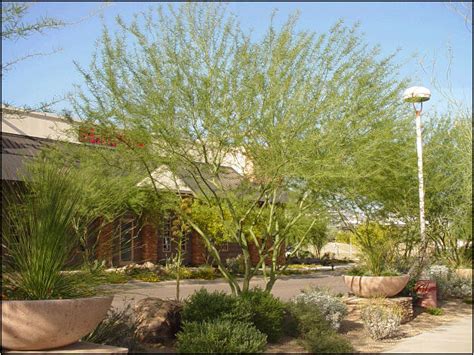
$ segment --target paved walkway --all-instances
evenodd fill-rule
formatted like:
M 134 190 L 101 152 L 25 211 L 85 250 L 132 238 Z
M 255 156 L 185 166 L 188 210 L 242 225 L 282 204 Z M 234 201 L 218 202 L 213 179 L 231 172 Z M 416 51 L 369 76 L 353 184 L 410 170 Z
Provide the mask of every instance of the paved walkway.
M 277 280 L 273 288 L 272 293 L 283 300 L 287 300 L 300 293 L 302 289 L 311 286 L 315 286 L 327 288 L 336 293 L 347 293 L 348 291 L 343 281 L 341 268 L 333 271 L 319 271 L 313 274 L 305 275 L 299 275 L 283 276 Z M 138 281 L 132 281 L 125 284 L 113 285 L 106 286 L 115 294 L 113 305 L 115 307 L 121 308 L 127 303 L 134 303 L 146 297 L 158 297 L 164 299 L 174 299 L 175 295 L 176 285 L 174 281 L 167 281 L 155 283 L 150 283 Z M 183 299 L 194 292 L 194 291 L 204 287 L 211 292 L 215 290 L 230 292 L 229 284 L 222 279 L 209 281 L 201 280 L 185 280 L 181 281 L 180 294 Z M 251 287 L 257 286 L 264 287 L 263 279 L 259 277 L 255 277 L 251 283 Z
M 402 341 L 386 353 L 472 353 L 473 349 L 472 344 L 472 315 L 470 315 L 452 323 L 441 326 L 432 331 L 415 336 Z

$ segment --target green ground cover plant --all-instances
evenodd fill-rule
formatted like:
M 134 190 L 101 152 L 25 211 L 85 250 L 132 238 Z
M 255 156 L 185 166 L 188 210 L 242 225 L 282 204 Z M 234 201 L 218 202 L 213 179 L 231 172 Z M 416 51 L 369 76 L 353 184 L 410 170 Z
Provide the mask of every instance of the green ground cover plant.
M 213 321 L 195 322 L 183 323 L 183 329 L 177 335 L 177 350 L 181 353 L 262 353 L 266 345 L 266 335 L 257 330 L 256 327 L 249 323 L 237 322 L 222 319 L 218 319 Z
M 429 307 L 431 308 L 427 308 L 426 311 L 428 313 L 435 316 L 443 315 L 444 314 L 444 310 L 440 308 L 436 307 Z
M 244 303 L 249 305 L 251 312 L 251 321 L 259 331 L 267 335 L 269 341 L 274 342 L 280 338 L 283 332 L 283 323 L 285 306 L 279 299 L 274 297 L 271 293 L 265 291 L 259 288 L 253 288 L 255 289 L 242 293 L 240 297 Z
M 309 351 L 313 353 L 338 353 L 353 352 L 353 349 L 349 341 L 345 339 L 335 331 L 324 315 L 311 303 L 297 302 L 288 302 L 287 306 L 289 326 L 287 329 L 291 331 L 286 333 L 292 336 L 298 336 L 302 345 Z M 290 324 L 292 326 L 296 325 L 296 329 L 289 328 Z
M 348 312 L 347 307 L 341 299 L 333 295 L 327 290 L 313 287 L 303 291 L 302 293 L 293 298 L 292 302 L 311 305 L 324 317 L 333 329 L 337 331 L 339 329 L 341 322 Z

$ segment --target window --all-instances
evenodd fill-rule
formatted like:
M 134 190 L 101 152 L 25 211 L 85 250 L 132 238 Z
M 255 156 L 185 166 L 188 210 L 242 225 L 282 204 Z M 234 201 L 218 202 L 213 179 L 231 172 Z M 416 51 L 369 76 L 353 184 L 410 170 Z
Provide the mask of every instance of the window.
M 162 247 L 163 252 L 170 252 L 171 250 L 171 240 L 172 242 L 171 235 L 172 217 L 168 215 L 164 217 L 163 221 L 161 234 L 163 242 Z

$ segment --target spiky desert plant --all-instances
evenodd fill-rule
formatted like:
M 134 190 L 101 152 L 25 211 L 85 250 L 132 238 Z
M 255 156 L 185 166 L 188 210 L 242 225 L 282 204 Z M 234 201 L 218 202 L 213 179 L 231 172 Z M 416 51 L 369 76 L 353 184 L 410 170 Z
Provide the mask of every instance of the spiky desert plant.
M 6 274 L 9 284 L 15 288 L 15 298 L 34 299 L 46 299 L 68 297 L 74 293 L 73 286 L 68 277 L 61 272 L 65 264 L 71 256 L 72 252 L 78 241 L 71 231 L 71 223 L 77 211 L 78 203 L 82 196 L 82 191 L 79 185 L 70 184 L 70 170 L 44 166 L 43 168 L 32 171 L 24 189 L 11 189 L 5 198 L 7 203 L 2 210 L 4 259 Z

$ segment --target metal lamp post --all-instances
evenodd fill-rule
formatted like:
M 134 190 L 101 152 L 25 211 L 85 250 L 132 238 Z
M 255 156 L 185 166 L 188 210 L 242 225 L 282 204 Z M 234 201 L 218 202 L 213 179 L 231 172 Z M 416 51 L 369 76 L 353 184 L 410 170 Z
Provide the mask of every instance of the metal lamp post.
M 418 169 L 419 195 L 420 232 L 421 241 L 423 250 L 424 250 L 427 241 L 425 231 L 425 219 L 424 196 L 423 168 L 422 149 L 422 130 L 421 115 L 423 107 L 423 102 L 428 101 L 431 96 L 430 90 L 426 88 L 418 86 L 414 86 L 405 90 L 403 94 L 403 100 L 406 102 L 412 103 L 415 111 L 416 119 L 416 126 Z

